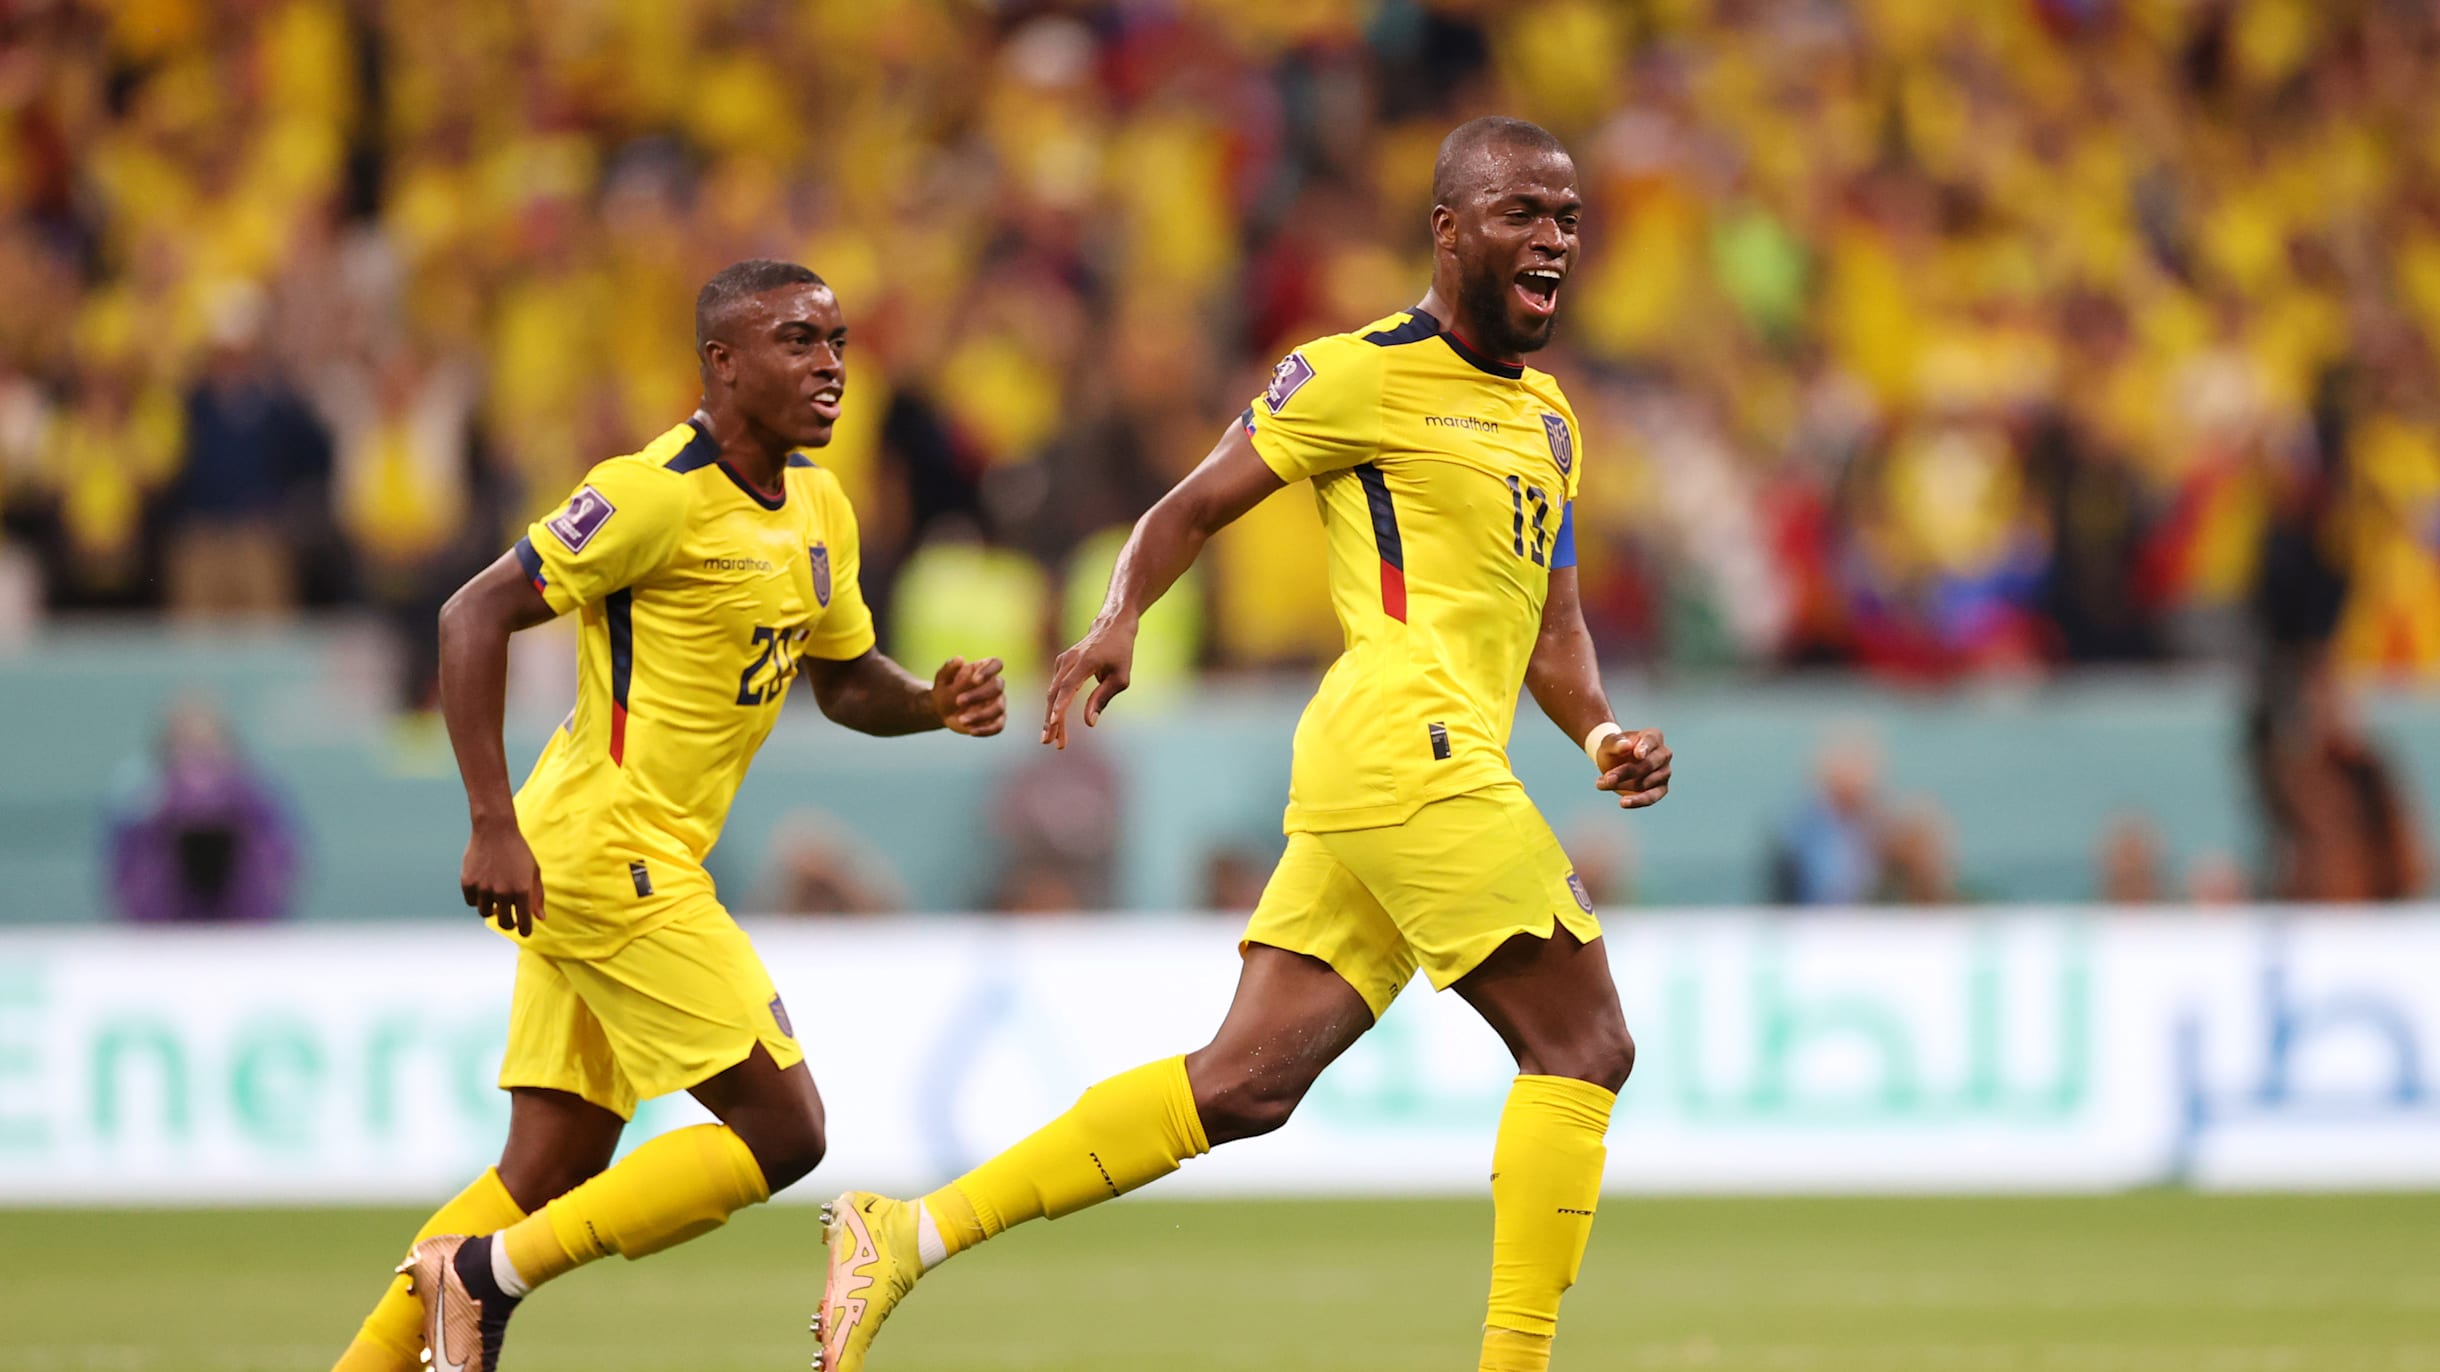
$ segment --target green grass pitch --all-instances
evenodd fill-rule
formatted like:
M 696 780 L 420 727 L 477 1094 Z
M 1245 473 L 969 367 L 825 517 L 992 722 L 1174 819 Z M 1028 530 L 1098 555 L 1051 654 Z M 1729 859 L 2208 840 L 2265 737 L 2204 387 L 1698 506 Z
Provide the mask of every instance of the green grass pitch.
M 1786 1372 L 2440 1372 L 2440 1196 L 2225 1197 L 2148 1193 L 2095 1199 L 1608 1200 L 1566 1316 L 1555 1365 L 1563 1372 L 1687 1369 Z M 1488 1202 L 1165 1203 L 1144 1200 L 1017 1232 L 933 1275 L 883 1335 L 875 1372 L 1291 1372 L 1460 1372 L 1471 1367 L 1487 1264 Z M 321 1372 L 343 1344 L 418 1216 L 401 1211 L 35 1211 L 0 1212 L 0 1372 Z M 508 1349 L 512 1372 L 775 1372 L 804 1367 L 812 1345 L 804 1330 L 823 1268 L 812 1209 L 784 1206 L 744 1214 L 724 1232 L 640 1264 L 606 1263 L 553 1286 L 520 1315 Z

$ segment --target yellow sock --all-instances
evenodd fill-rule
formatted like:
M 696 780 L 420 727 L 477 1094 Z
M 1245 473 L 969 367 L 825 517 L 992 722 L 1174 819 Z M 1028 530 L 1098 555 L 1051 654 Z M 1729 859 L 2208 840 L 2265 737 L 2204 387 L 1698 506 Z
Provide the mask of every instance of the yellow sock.
M 422 1306 L 407 1290 L 404 1276 L 396 1276 L 334 1368 L 334 1372 L 418 1372 L 420 1366 Z M 415 1235 L 415 1241 L 441 1234 L 488 1234 L 523 1219 L 524 1213 L 499 1180 L 496 1170 L 488 1170 L 435 1212 Z
M 769 1198 L 761 1168 L 743 1141 L 724 1125 L 706 1124 L 673 1131 L 650 1140 L 614 1166 L 550 1203 L 541 1211 L 500 1232 L 510 1264 L 529 1289 L 613 1252 L 634 1260 L 718 1228 L 735 1211 Z
M 1597 1206 L 1606 1152 L 1603 1143 L 1616 1095 L 1598 1085 L 1567 1078 L 1521 1075 L 1515 1079 L 1499 1126 L 1491 1180 L 1495 1211 L 1492 1276 L 1480 1372 L 1538 1372 L 1547 1367 L 1562 1294 L 1576 1280 Z
M 1128 1192 L 1176 1170 L 1184 1160 L 1210 1151 L 1181 1056 L 1144 1065 L 1088 1088 L 1069 1112 L 920 1202 L 936 1226 L 949 1256 L 1021 1222 L 1039 1217 L 1057 1218 Z

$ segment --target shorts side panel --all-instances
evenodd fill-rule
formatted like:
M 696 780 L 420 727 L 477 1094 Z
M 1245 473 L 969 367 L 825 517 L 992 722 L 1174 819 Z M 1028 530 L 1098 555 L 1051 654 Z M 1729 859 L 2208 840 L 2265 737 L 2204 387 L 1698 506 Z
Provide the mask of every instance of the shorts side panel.
M 1285 851 L 1254 911 L 1239 945 L 1263 944 L 1319 958 L 1340 974 L 1366 1001 L 1377 1021 L 1414 973 L 1417 960 L 1392 920 L 1366 886 L 1328 852 L 1320 835 L 1302 832 L 1289 835 Z
M 1341 866 L 1362 881 L 1387 913 L 1436 989 L 1445 989 L 1470 972 L 1502 944 L 1520 933 L 1548 939 L 1563 925 L 1585 943 L 1601 937 L 1600 927 L 1561 844 L 1519 785 L 1509 783 L 1430 803 L 1400 826 L 1317 835 Z
M 648 1099 L 693 1087 L 746 1059 L 759 1042 L 783 1070 L 804 1060 L 779 996 L 750 939 L 718 903 L 707 901 L 633 938 L 609 957 L 557 964 L 602 1026 L 603 1034 L 639 1098 Z
M 632 1117 L 639 1100 L 603 1027 L 558 962 L 528 949 L 520 949 L 511 1005 L 508 1039 L 498 1083 L 502 1089 L 541 1088 L 572 1093 L 625 1119 Z

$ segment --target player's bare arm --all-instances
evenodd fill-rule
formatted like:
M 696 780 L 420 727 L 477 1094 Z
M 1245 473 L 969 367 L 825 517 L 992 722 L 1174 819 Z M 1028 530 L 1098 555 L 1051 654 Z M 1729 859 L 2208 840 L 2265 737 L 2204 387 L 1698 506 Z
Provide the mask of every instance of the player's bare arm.
M 440 682 L 443 715 L 469 803 L 470 839 L 461 867 L 461 895 L 482 917 L 526 937 L 544 913 L 539 867 L 519 828 L 504 750 L 503 731 L 509 636 L 556 617 L 513 554 L 508 552 L 468 582 L 444 606 L 439 616 Z
M 998 734 L 1005 725 L 1006 705 L 1001 659 L 989 658 L 971 662 L 955 657 L 942 664 L 931 681 L 923 681 L 877 650 L 843 661 L 807 659 L 802 664 L 824 716 L 850 729 L 876 736 L 896 736 L 944 728 L 961 735 L 986 737 Z
M 1095 727 L 1102 711 L 1129 683 L 1133 649 L 1140 617 L 1190 567 L 1209 538 L 1286 484 L 1259 458 L 1243 425 L 1231 423 L 1222 439 L 1200 464 L 1139 519 L 1116 560 L 1106 601 L 1086 635 L 1056 659 L 1041 741 L 1063 749 L 1067 739 L 1066 716 L 1075 695 L 1089 678 L 1098 684 L 1085 706 L 1084 724 Z
M 1659 730 L 1619 730 L 1600 678 L 1597 657 L 1582 616 L 1577 568 L 1567 567 L 1552 571 L 1538 636 L 1528 662 L 1526 684 L 1539 707 L 1575 742 L 1582 746 L 1596 730 L 1611 729 L 1594 750 L 1598 789 L 1618 793 L 1621 809 L 1644 808 L 1666 796 L 1673 757 Z

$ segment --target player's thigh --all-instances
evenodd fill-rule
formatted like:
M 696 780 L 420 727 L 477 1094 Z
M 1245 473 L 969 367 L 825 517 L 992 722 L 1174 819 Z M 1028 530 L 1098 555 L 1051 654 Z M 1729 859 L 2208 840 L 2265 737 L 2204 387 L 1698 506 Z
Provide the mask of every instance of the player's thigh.
M 1602 936 L 1591 902 L 1556 836 L 1520 786 L 1510 783 L 1436 801 L 1421 808 L 1405 824 L 1324 835 L 1328 850 L 1371 891 L 1436 989 L 1447 989 L 1520 934 L 1547 941 L 1562 927 L 1586 944 Z
M 520 947 L 512 999 L 507 1043 L 498 1083 L 505 1090 L 535 1089 L 571 1095 L 622 1120 L 631 1119 L 639 1099 L 603 1024 L 569 973 L 570 963 Z
M 706 898 L 631 940 L 607 957 L 561 964 L 597 1019 L 623 1072 L 642 1100 L 695 1087 L 746 1061 L 758 1045 L 782 1072 L 803 1061 L 784 1004 L 749 938 L 717 902 Z
M 1375 1020 L 1384 1012 L 1415 971 L 1416 960 L 1394 921 L 1364 882 L 1334 857 L 1322 836 L 1309 833 L 1289 834 L 1285 852 L 1265 887 L 1240 942 L 1241 951 L 1264 946 L 1317 959 L 1335 971 L 1361 997 Z

